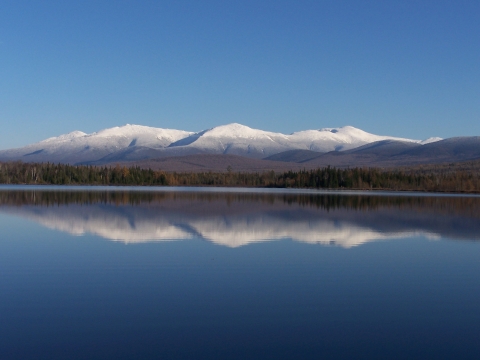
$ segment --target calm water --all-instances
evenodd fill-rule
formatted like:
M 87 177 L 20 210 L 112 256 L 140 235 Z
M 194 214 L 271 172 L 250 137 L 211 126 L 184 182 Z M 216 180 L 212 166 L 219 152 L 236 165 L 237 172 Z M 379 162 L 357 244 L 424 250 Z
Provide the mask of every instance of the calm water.
M 480 197 L 318 193 L 308 192 L 251 192 L 238 190 L 174 189 L 148 191 L 144 188 L 37 188 L 0 187 L 0 359 L 210 358 L 215 359 L 343 358 L 368 359 L 480 358 Z

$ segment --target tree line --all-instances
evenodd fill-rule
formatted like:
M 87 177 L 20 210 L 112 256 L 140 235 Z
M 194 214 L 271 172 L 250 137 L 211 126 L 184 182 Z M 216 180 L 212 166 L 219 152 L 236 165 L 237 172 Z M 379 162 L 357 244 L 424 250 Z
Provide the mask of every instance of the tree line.
M 339 169 L 332 167 L 319 168 L 314 170 L 292 171 L 277 173 L 271 171 L 250 173 L 244 172 L 212 172 L 170 173 L 159 170 L 145 169 L 135 166 L 94 166 L 42 163 L 5 162 L 0 164 L 0 183 L 5 184 L 87 185 L 118 185 L 163 186 L 221 186 L 295 188 L 371 190 L 426 191 L 451 192 L 465 192 L 476 193 L 480 192 L 480 171 L 454 171 L 438 173 L 432 172 L 421 172 L 405 169 L 387 170 L 376 168 L 359 168 Z

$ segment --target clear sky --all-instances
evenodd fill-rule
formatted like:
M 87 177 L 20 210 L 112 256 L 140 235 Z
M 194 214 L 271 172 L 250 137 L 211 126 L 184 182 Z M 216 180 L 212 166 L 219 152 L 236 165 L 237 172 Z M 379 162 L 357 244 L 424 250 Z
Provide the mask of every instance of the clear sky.
M 127 123 L 195 131 L 233 122 L 265 130 L 289 133 L 294 131 L 351 125 L 376 134 L 416 138 L 480 135 L 480 1 L 410 1 L 406 0 L 372 1 L 281 1 L 197 1 L 101 1 L 39 1 L 5 0 L 0 3 L 0 149 L 16 147 L 75 130 L 90 132 Z

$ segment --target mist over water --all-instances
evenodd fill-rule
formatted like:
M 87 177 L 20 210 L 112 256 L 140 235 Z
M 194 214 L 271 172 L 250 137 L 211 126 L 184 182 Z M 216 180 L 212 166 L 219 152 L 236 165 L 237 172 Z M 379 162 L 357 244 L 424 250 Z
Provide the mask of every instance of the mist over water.
M 480 197 L 387 194 L 294 192 L 199 189 L 164 190 L 100 188 L 27 188 L 3 187 L 0 191 L 0 223 L 3 235 L 0 246 L 0 312 L 0 352 L 10 358 L 120 358 L 143 357 L 208 358 L 290 358 L 294 356 L 336 358 L 398 358 L 453 357 L 476 358 L 480 353 L 480 307 L 476 304 L 480 294 L 478 276 L 480 263 Z

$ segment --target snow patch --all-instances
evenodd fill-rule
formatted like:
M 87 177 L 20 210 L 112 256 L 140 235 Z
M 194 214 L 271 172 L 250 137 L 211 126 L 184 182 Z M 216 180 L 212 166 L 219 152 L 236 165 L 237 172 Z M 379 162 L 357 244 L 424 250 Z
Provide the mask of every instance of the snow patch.
M 443 140 L 442 138 L 438 137 L 430 137 L 430 138 L 423 140 L 419 142 L 422 146 L 423 145 L 431 143 L 436 142 Z

